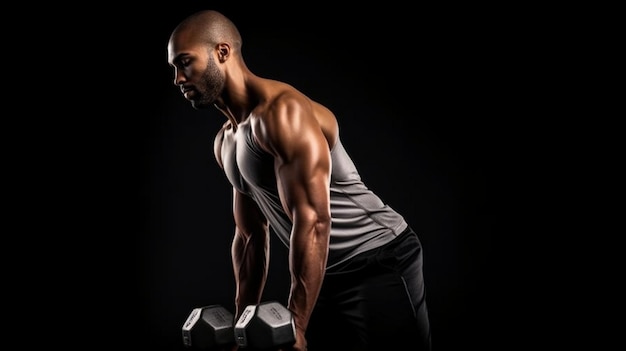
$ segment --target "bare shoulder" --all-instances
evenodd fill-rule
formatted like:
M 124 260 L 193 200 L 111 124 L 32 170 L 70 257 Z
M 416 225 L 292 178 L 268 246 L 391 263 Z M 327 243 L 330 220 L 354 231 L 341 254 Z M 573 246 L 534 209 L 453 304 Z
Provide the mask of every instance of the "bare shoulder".
M 298 90 L 288 85 L 282 85 L 255 115 L 253 126 L 257 139 L 263 147 L 271 151 L 273 145 L 288 145 L 300 142 L 304 140 L 317 140 L 322 141 L 322 135 L 331 148 L 334 143 L 338 130 L 335 116 L 330 110 L 321 104 L 314 101 Z
M 289 125 L 298 119 L 307 118 L 314 118 L 312 101 L 302 93 L 294 88 L 287 85 L 287 87 L 279 91 L 273 98 L 269 100 L 265 110 L 262 119 L 268 123 L 284 122 L 278 124 L 281 126 L 285 122 Z
M 278 138 L 294 137 L 305 128 L 310 128 L 314 126 L 315 119 L 313 111 L 312 102 L 303 94 L 293 88 L 288 86 L 277 91 L 258 109 L 254 113 L 254 118 L 252 124 L 254 132 L 257 138 L 264 144 Z

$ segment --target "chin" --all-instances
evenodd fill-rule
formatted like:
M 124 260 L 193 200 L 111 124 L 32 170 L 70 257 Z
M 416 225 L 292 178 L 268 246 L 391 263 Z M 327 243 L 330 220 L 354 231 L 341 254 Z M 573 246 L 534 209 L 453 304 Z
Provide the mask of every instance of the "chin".
M 208 108 L 214 105 L 211 103 L 209 103 L 197 101 L 192 100 L 191 103 L 192 107 L 197 110 L 207 109 Z

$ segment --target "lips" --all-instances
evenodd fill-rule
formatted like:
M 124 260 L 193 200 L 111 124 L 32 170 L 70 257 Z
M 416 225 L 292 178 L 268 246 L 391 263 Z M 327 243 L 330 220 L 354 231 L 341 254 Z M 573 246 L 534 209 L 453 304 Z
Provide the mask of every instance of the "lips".
M 183 96 L 188 99 L 192 98 L 194 94 L 194 90 L 192 88 L 188 88 L 186 89 L 182 89 Z

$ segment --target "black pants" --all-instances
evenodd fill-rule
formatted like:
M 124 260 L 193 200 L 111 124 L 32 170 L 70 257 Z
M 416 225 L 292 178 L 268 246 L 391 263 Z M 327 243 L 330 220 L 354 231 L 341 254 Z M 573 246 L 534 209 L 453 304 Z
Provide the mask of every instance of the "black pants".
M 422 247 L 416 234 L 410 227 L 393 241 L 381 247 L 359 255 L 341 267 L 327 272 L 317 304 L 312 314 L 307 333 L 308 351 L 326 351 L 339 350 L 364 351 L 402 349 L 417 351 L 431 350 L 430 326 L 425 298 Z

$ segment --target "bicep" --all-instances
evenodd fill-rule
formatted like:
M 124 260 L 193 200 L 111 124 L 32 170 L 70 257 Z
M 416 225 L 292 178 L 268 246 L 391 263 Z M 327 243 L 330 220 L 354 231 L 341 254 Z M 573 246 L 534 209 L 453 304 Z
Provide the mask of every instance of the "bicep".
M 306 217 L 313 216 L 318 219 L 329 217 L 329 186 L 331 167 L 331 161 L 329 145 L 319 125 L 309 109 L 296 105 L 279 109 L 270 121 L 267 138 L 269 147 L 275 157 L 275 171 L 279 193 L 285 211 L 295 220 L 294 216 L 300 214 Z
M 284 205 L 290 213 L 294 214 L 298 211 L 312 211 L 311 215 L 319 216 L 326 213 L 329 202 L 329 185 L 330 163 L 325 143 L 318 140 L 304 139 L 293 146 L 289 157 L 277 158 L 275 164 L 275 168 L 277 176 L 279 189 Z

